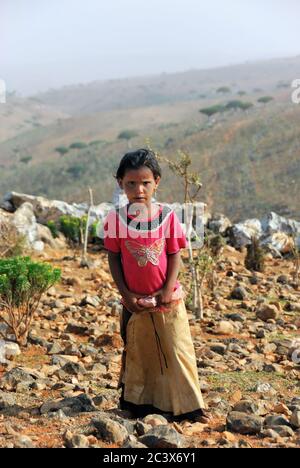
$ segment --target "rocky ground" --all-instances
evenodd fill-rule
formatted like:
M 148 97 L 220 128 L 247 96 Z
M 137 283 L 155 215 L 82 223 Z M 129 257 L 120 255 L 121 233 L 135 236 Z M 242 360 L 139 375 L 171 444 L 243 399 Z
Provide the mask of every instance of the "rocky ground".
M 159 415 L 150 415 L 142 420 L 133 419 L 129 413 L 117 409 L 119 395 L 117 387 L 122 349 L 122 342 L 119 336 L 119 297 L 110 276 L 105 251 L 89 254 L 95 265 L 90 269 L 79 268 L 80 259 L 71 251 L 48 250 L 34 256 L 48 261 L 62 269 L 62 282 L 44 297 L 34 321 L 28 346 L 0 367 L 0 447 L 269 447 L 300 447 L 300 288 L 292 280 L 292 261 L 273 258 L 268 255 L 266 272 L 253 274 L 244 267 L 244 253 L 226 246 L 218 270 L 219 285 L 213 294 L 206 287 L 204 298 L 204 319 L 200 322 L 189 312 L 190 324 L 195 346 L 199 376 L 205 399 L 213 415 L 211 423 L 207 425 L 185 421 L 176 424 Z

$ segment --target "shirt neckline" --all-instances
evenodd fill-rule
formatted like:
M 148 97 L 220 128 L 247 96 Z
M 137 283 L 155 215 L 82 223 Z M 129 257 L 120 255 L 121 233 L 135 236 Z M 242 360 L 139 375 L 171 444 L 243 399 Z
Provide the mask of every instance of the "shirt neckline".
M 137 222 L 151 221 L 160 215 L 163 209 L 163 206 L 159 203 L 156 204 L 159 206 L 159 209 L 156 214 L 155 214 L 151 217 L 143 218 L 139 218 Z M 128 210 L 129 204 L 126 205 L 127 213 L 127 217 L 134 220 L 136 219 L 136 217 L 128 213 Z

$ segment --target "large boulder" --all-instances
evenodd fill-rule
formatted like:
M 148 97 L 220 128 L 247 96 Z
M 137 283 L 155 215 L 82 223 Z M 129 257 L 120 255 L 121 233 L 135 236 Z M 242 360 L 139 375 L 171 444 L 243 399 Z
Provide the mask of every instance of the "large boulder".
M 282 217 L 273 212 L 271 212 L 260 220 L 258 219 L 249 219 L 239 223 L 235 224 L 229 228 L 229 233 L 231 242 L 234 247 L 239 249 L 245 246 L 250 245 L 252 236 L 258 237 L 260 245 L 264 247 L 272 253 L 272 255 L 291 252 L 294 245 L 292 238 L 293 235 L 295 238 L 295 243 L 300 249 L 300 222 Z
M 31 385 L 36 380 L 27 371 L 21 368 L 17 367 L 16 367 L 11 370 L 5 373 L 0 380 L 0 389 L 5 390 L 11 391 L 16 390 L 16 388 L 19 384 L 23 384 L 25 383 L 29 385 Z
M 4 243 L 5 241 L 5 236 L 1 230 L 2 223 L 7 227 L 5 233 L 10 226 L 12 226 L 16 232 L 25 238 L 25 244 L 29 247 L 41 252 L 44 248 L 45 243 L 55 249 L 64 248 L 66 247 L 66 240 L 61 233 L 57 239 L 54 239 L 51 232 L 47 226 L 37 223 L 32 204 L 28 202 L 24 202 L 13 214 L 0 209 L 0 241 L 3 241 L 2 234 L 4 235 Z
M 124 444 L 128 438 L 129 435 L 127 429 L 119 422 L 113 420 L 106 416 L 99 415 L 99 416 L 93 419 L 92 422 L 97 431 L 97 437 L 106 441 L 110 443 L 119 444 Z
M 87 210 L 87 206 L 85 204 L 79 205 L 70 205 L 66 202 L 55 200 L 48 200 L 43 197 L 35 196 L 13 192 L 8 192 L 4 197 L 3 203 L 1 205 L 4 209 L 6 205 L 7 207 L 7 202 L 9 202 L 13 209 L 16 210 L 25 203 L 27 202 L 31 203 L 35 215 L 39 223 L 45 224 L 50 220 L 58 220 L 59 217 L 63 215 L 69 215 L 81 217 L 85 214 Z
M 168 449 L 173 448 L 183 448 L 185 444 L 185 438 L 174 429 L 174 428 L 167 425 L 162 425 L 154 427 L 143 436 L 141 436 L 138 440 L 145 445 L 150 448 Z
M 13 394 L 10 392 L 4 392 L 0 390 L 0 411 L 11 407 L 15 405 L 16 403 L 16 399 L 15 394 Z
M 227 424 L 228 430 L 242 434 L 249 435 L 259 434 L 263 427 L 263 419 L 258 416 L 235 411 L 233 411 L 227 415 Z
M 261 219 L 261 223 L 263 231 L 267 235 L 271 235 L 278 232 L 282 232 L 291 235 L 292 233 L 300 235 L 300 222 L 290 219 L 285 218 L 279 215 L 274 212 L 271 212 Z
M 74 414 L 79 413 L 92 412 L 96 410 L 96 408 L 93 403 L 90 397 L 84 394 L 77 395 L 79 396 L 55 400 L 51 400 L 44 402 L 40 408 L 40 412 L 42 415 L 57 411 L 62 410 L 67 414 Z
M 233 225 L 229 230 L 231 242 L 235 248 L 241 248 L 247 245 L 251 244 L 251 240 L 252 236 L 259 238 L 262 236 L 263 232 L 260 220 L 255 218 L 253 219 L 249 219 L 243 222 L 238 223 Z
M 220 213 L 214 213 L 212 217 L 208 222 L 208 228 L 217 234 L 226 234 L 227 229 L 232 225 L 231 221 L 224 215 Z
M 19 233 L 24 236 L 28 245 L 33 248 L 37 250 L 43 250 L 44 245 L 39 239 L 37 222 L 34 214 L 32 205 L 28 201 L 19 207 L 14 214 L 11 220 L 12 223 L 16 228 Z
M 294 246 L 294 243 L 291 236 L 295 237 L 295 242 L 298 248 L 300 248 L 300 222 L 292 219 L 287 219 L 273 212 L 271 212 L 262 219 L 261 223 L 264 234 L 261 243 L 262 245 L 271 246 L 278 250 L 281 253 L 286 253 L 291 252 Z
M 14 192 L 10 192 L 5 195 L 1 205 L 2 208 L 10 211 L 14 211 L 27 202 L 32 205 L 34 214 L 38 223 L 43 224 L 47 224 L 47 222 L 51 220 L 58 221 L 61 216 L 66 215 L 78 217 L 82 217 L 87 214 L 89 204 L 85 203 L 76 204 L 78 203 L 69 204 L 63 201 L 57 200 L 49 200 L 43 197 L 24 194 Z M 100 205 L 94 206 L 90 213 L 91 221 L 104 218 L 108 212 L 112 207 L 112 205 L 108 203 L 101 203 Z
M 294 243 L 293 239 L 287 234 L 283 232 L 276 232 L 278 233 L 274 233 L 269 236 L 263 238 L 260 242 L 261 246 L 265 246 L 266 248 L 272 252 L 272 248 L 273 249 L 278 252 L 283 254 L 291 252 L 295 244 Z M 299 239 L 300 241 L 300 236 Z
M 54 239 L 50 230 L 47 226 L 38 223 L 37 226 L 38 237 L 40 241 L 54 249 L 62 249 L 67 248 L 67 242 L 63 234 L 59 233 L 58 237 Z
M 0 209 L 0 223 L 9 221 L 11 217 L 11 215 L 5 210 L 1 208 Z

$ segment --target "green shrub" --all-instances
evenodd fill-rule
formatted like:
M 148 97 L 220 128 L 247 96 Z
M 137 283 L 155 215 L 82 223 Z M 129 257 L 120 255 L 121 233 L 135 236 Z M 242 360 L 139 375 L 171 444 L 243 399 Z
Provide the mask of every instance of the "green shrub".
M 83 142 L 76 142 L 72 143 L 69 147 L 71 149 L 82 149 L 87 147 L 88 146 L 87 143 Z
M 100 234 L 101 225 L 102 227 L 103 225 L 103 224 L 101 220 L 96 220 L 98 221 L 94 221 L 89 227 L 89 241 L 93 243 L 101 243 L 101 240 L 99 236 L 98 238 L 98 234 Z
M 226 105 L 220 104 L 214 105 L 207 108 L 200 109 L 199 113 L 200 112 L 208 116 L 209 117 L 217 113 L 225 112 L 230 110 L 233 109 L 237 109 L 246 110 L 252 107 L 254 105 L 253 104 L 249 102 L 245 102 L 238 100 L 231 100 L 233 101 L 229 101 Z
M 85 216 L 81 218 L 65 215 L 59 218 L 60 227 L 60 231 L 64 234 L 67 239 L 73 243 L 82 244 L 85 230 L 86 226 L 87 217 Z
M 55 222 L 54 224 L 56 231 L 60 230 L 70 242 L 72 244 L 83 244 L 87 223 L 87 216 L 84 216 L 81 218 L 65 215 L 60 217 L 59 222 L 59 230 Z M 89 227 L 88 242 L 94 243 L 99 240 L 97 233 L 98 228 L 101 227 L 101 221 L 97 220 L 90 224 Z M 48 222 L 48 227 L 51 229 Z
M 61 279 L 61 269 L 53 268 L 49 264 L 32 261 L 30 257 L 15 257 L 8 259 L 0 259 L 0 320 L 7 324 L 14 334 L 17 342 L 22 345 L 26 345 L 29 332 L 33 316 L 39 305 L 42 295 L 51 287 Z
M 253 104 L 250 102 L 242 102 L 240 106 L 241 109 L 243 110 L 247 110 L 251 108 L 252 106 L 253 108 Z
M 101 140 L 94 140 L 90 142 L 89 141 L 89 146 L 96 146 L 101 145 L 105 143 L 105 141 Z
M 118 139 L 124 139 L 128 140 L 137 136 L 138 136 L 138 132 L 137 132 L 134 130 L 124 130 L 118 135 Z
M 253 106 L 253 104 L 249 102 L 243 102 L 239 100 L 234 100 L 228 102 L 225 107 L 226 110 L 235 109 L 247 110 L 248 109 Z
M 55 221 L 51 220 L 47 222 L 47 226 L 50 230 L 53 237 L 53 238 L 57 238 L 58 236 L 58 229 L 56 224 Z
M 90 237 L 92 241 L 97 237 L 97 231 L 98 223 L 100 222 L 96 221 L 90 226 Z
M 67 168 L 67 171 L 74 179 L 78 179 L 79 178 L 86 172 L 87 168 L 86 164 L 77 163 Z
M 256 101 L 260 103 L 266 104 L 272 101 L 274 98 L 270 96 L 265 96 L 260 98 Z
M 20 162 L 24 163 L 25 164 L 26 164 L 30 161 L 32 160 L 32 156 L 26 156 L 21 158 L 20 157 Z
M 217 89 L 217 93 L 230 93 L 231 91 L 231 89 L 230 88 L 226 86 L 223 86 Z
M 199 112 L 204 114 L 208 116 L 209 117 L 217 113 L 224 112 L 225 108 L 224 105 L 218 104 L 219 105 L 214 105 L 210 107 L 201 109 L 200 108 Z
M 58 146 L 60 147 L 56 147 L 55 150 L 57 152 L 62 156 L 67 153 L 68 153 L 69 149 L 65 146 Z

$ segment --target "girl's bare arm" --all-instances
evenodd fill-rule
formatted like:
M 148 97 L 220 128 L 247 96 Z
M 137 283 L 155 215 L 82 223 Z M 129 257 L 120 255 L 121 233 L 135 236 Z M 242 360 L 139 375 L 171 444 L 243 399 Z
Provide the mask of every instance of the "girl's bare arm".
M 121 257 L 120 253 L 116 253 L 109 251 L 108 254 L 108 260 L 110 269 L 112 276 L 121 295 L 124 296 L 129 292 L 127 287 L 125 283 L 122 266 L 121 261 Z
M 140 312 L 145 309 L 137 303 L 137 299 L 142 296 L 133 293 L 129 291 L 125 282 L 121 260 L 121 256 L 120 253 L 116 253 L 109 251 L 108 256 L 109 265 L 112 276 L 120 293 L 124 300 L 126 308 L 131 312 L 136 312 L 136 313 Z
M 180 268 L 181 260 L 181 256 L 180 251 L 176 253 L 168 255 L 168 262 L 167 277 L 164 286 L 160 295 L 162 303 L 166 303 L 171 302 L 172 295 L 178 276 Z

